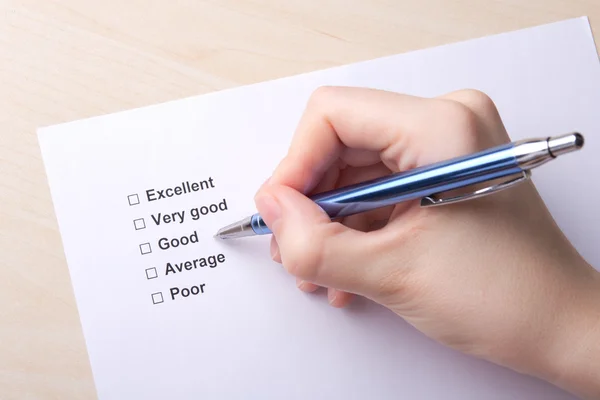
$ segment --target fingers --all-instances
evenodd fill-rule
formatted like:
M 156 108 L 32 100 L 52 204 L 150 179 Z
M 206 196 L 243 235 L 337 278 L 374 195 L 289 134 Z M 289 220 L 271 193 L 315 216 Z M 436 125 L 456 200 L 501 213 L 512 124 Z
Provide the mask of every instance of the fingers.
M 410 119 L 416 108 L 425 106 L 427 100 L 387 92 L 358 88 L 327 88 L 319 88 L 312 96 L 300 121 L 287 155 L 275 171 L 272 177 L 274 183 L 286 185 L 304 193 L 312 189 L 321 176 L 342 154 L 346 147 L 379 153 L 396 141 L 399 130 L 396 124 L 400 119 L 398 115 L 403 114 Z M 374 157 L 363 154 L 363 161 L 379 161 Z
M 351 302 L 353 295 L 350 293 L 342 291 L 332 288 L 327 288 L 327 295 L 329 303 L 334 307 L 338 308 L 342 308 L 346 306 Z M 311 293 L 316 291 L 319 287 L 319 286 L 309 282 L 298 279 L 297 281 L 297 285 L 300 290 L 307 293 Z
M 348 117 L 353 117 L 356 107 L 360 107 L 361 103 L 366 103 L 356 94 L 352 95 L 356 89 L 336 88 L 321 88 L 314 92 L 299 123 L 287 156 L 273 174 L 273 182 L 289 186 L 304 193 L 311 189 L 320 177 L 342 153 L 344 147 L 349 147 L 374 151 L 378 152 L 386 147 L 392 139 L 380 134 L 374 137 L 362 134 L 359 130 L 359 126 L 365 126 L 367 121 L 360 121 L 360 118 L 353 118 L 354 123 L 343 121 Z M 353 126 L 351 130 L 343 129 L 344 125 Z
M 340 185 L 344 186 L 375 177 L 390 172 L 380 163 L 369 167 L 357 168 L 352 167 L 344 168 L 344 163 L 338 163 L 328 170 L 319 184 L 315 189 L 316 193 L 326 190 L 329 190 Z M 391 212 L 391 208 L 386 208 L 347 217 L 341 220 L 341 223 L 349 228 L 365 232 L 373 228 L 376 220 L 387 221 Z M 352 294 L 332 288 L 327 289 L 329 303 L 334 307 L 342 308 L 348 305 L 352 298 Z M 314 293 L 320 286 L 297 278 L 297 287 L 302 291 L 306 293 Z M 282 262 L 276 238 L 272 235 L 271 242 L 271 255 L 273 260 L 280 263 Z
M 327 170 L 340 158 L 351 165 L 362 166 L 382 161 L 393 171 L 403 170 L 470 152 L 478 143 L 478 111 L 482 118 L 489 118 L 493 113 L 488 110 L 493 103 L 476 99 L 475 91 L 454 92 L 443 97 L 431 99 L 365 88 L 335 87 L 325 87 L 318 90 L 313 94 L 299 123 L 287 155 L 273 173 L 272 178 L 273 183 L 285 185 L 304 193 L 312 190 Z
M 396 171 L 405 170 L 465 154 L 506 141 L 507 137 L 494 104 L 486 95 L 476 91 L 458 91 L 433 99 L 428 99 L 388 92 L 361 88 L 322 88 L 313 95 L 301 119 L 287 155 L 273 173 L 269 183 L 260 189 L 256 199 L 259 212 L 273 233 L 271 252 L 274 260 L 282 263 L 287 270 L 298 278 L 298 288 L 310 293 L 320 286 L 329 287 L 328 296 L 332 305 L 342 306 L 348 302 L 352 293 L 368 295 L 382 275 L 373 261 L 376 257 L 383 257 L 380 231 L 368 233 L 360 232 L 375 229 L 374 222 L 387 220 L 392 209 L 380 210 L 383 214 L 353 216 L 345 219 L 344 224 L 332 223 L 319 207 L 303 195 L 313 191 L 320 192 Z M 405 210 L 398 206 L 393 213 L 397 215 Z M 488 137 L 481 132 L 494 132 Z
M 362 294 L 368 293 L 370 288 L 377 286 L 377 280 L 380 276 L 372 265 L 372 256 L 378 252 L 376 235 L 369 238 L 366 233 L 350 229 L 341 224 L 331 222 L 329 217 L 312 201 L 294 189 L 285 186 L 268 184 L 257 194 L 256 207 L 275 237 L 281 262 L 288 272 L 301 280 L 315 285 L 335 288 L 341 291 Z M 339 301 L 344 302 L 344 294 Z M 305 288 L 311 289 L 312 285 Z

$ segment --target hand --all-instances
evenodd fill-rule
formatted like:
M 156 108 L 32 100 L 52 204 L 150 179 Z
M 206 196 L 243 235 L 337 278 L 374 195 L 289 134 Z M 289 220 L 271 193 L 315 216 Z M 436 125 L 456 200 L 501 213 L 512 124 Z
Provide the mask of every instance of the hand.
M 580 257 L 558 228 L 532 184 L 528 182 L 502 192 L 476 200 L 428 209 L 411 202 L 348 217 L 332 222 L 308 196 L 312 194 L 474 152 L 510 141 L 493 101 L 483 93 L 467 90 L 428 99 L 369 89 L 332 87 L 318 89 L 311 98 L 297 129 L 288 153 L 256 196 L 257 209 L 273 233 L 271 249 L 273 259 L 282 263 L 288 272 L 297 277 L 300 289 L 309 292 L 326 286 L 330 303 L 338 308 L 347 305 L 353 294 L 363 296 L 387 307 L 428 336 L 461 351 L 549 381 L 583 396 L 600 396 L 600 275 Z

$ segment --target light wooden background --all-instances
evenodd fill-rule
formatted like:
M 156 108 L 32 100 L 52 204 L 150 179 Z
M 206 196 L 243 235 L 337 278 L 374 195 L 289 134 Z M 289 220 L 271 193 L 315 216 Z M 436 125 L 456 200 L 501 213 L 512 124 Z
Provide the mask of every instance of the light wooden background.
M 95 399 L 95 391 L 75 303 L 35 133 L 37 127 L 121 110 L 343 64 L 585 15 L 589 16 L 596 34 L 600 38 L 600 0 L 206 0 L 0 0 L 0 399 Z

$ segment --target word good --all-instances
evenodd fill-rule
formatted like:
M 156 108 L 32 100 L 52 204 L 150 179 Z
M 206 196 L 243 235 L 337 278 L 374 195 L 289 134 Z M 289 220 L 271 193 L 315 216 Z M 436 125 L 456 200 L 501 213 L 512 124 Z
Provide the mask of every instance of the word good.
M 158 244 L 159 248 L 163 250 L 167 250 L 171 248 L 174 248 L 187 245 L 191 243 L 198 243 L 198 236 L 197 231 L 195 231 L 189 235 L 185 235 L 179 238 L 173 238 L 171 239 L 164 237 L 158 240 Z

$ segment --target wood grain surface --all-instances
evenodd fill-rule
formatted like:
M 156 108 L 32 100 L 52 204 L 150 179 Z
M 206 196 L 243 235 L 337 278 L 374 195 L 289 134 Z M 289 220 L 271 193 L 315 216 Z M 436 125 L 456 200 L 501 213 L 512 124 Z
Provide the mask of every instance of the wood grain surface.
M 270 0 L 0 0 L 0 399 L 93 399 L 96 395 L 69 276 L 36 137 L 38 127 L 122 110 L 368 59 L 508 31 L 579 16 L 588 16 L 597 37 L 600 30 L 600 0 Z

